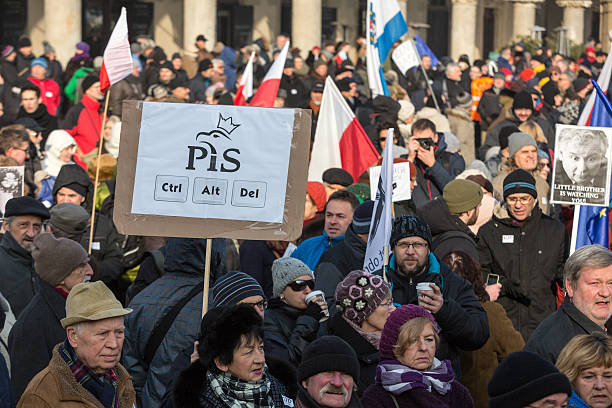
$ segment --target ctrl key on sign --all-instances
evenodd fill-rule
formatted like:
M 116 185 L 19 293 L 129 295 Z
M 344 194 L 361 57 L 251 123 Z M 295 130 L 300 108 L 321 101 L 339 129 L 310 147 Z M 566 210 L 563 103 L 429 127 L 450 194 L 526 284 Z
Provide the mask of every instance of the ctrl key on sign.
M 155 201 L 183 202 L 186 202 L 189 188 L 189 177 L 183 177 L 167 175 L 158 175 L 156 178 L 156 182 L 154 196 Z
M 266 197 L 267 183 L 255 181 L 234 181 L 232 195 L 232 205 L 238 207 L 246 207 L 261 208 L 265 206 Z

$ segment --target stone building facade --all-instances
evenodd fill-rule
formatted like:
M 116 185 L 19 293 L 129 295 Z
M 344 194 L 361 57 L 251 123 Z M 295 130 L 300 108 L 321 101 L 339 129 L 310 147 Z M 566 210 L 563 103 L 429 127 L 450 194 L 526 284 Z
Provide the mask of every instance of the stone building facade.
M 194 38 L 203 33 L 209 40 L 209 49 L 217 39 L 235 48 L 262 37 L 273 43 L 276 35 L 282 32 L 291 33 L 293 45 L 299 47 L 305 56 L 311 47 L 326 41 L 352 41 L 365 30 L 367 0 L 0 0 L 0 43 L 14 42 L 21 33 L 29 34 L 36 54 L 42 53 L 42 41 L 47 40 L 55 47 L 60 61 L 66 62 L 73 53 L 75 43 L 83 39 L 93 44 L 93 53 L 103 48 L 121 6 L 127 7 L 131 35 L 149 35 L 169 53 L 194 51 Z M 482 57 L 508 43 L 520 35 L 530 35 L 534 26 L 544 27 L 546 36 L 554 36 L 556 27 L 566 26 L 569 40 L 579 43 L 592 36 L 601 39 L 607 51 L 609 44 L 607 32 L 612 28 L 612 0 L 397 0 L 412 32 L 420 34 L 437 54 L 456 58 L 465 52 L 471 59 Z

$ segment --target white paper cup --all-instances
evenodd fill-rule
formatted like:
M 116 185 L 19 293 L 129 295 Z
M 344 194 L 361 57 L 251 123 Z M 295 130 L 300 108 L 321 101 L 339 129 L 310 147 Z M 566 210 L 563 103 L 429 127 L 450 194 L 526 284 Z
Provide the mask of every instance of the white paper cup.
M 433 288 L 431 288 L 430 283 L 432 282 L 421 282 L 416 285 L 417 294 L 420 296 L 421 292 L 425 292 L 430 291 L 428 292 L 433 292 Z
M 311 301 L 316 299 L 320 297 L 323 302 L 325 302 L 325 296 L 324 292 L 320 290 L 316 290 L 306 295 L 305 299 L 305 303 L 307 304 Z M 329 317 L 329 311 L 327 308 L 325 311 L 324 309 L 325 316 L 322 317 L 319 321 L 319 322 L 323 322 L 327 320 Z

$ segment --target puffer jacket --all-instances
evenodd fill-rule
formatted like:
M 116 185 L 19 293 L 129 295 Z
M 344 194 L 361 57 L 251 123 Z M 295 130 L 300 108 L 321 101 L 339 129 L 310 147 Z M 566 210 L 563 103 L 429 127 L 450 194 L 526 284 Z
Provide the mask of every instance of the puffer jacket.
M 296 369 L 301 361 L 302 353 L 306 346 L 320 336 L 325 334 L 325 328 L 314 318 L 305 314 L 303 310 L 297 309 L 285 303 L 278 298 L 274 298 L 270 300 L 267 310 L 265 311 L 264 326 L 264 346 L 265 354 L 291 363 Z
M 500 275 L 502 287 L 499 301 L 505 309 L 514 326 L 527 341 L 540 322 L 555 311 L 556 306 L 554 284 L 562 280 L 563 267 L 568 255 L 568 235 L 562 223 L 542 213 L 538 206 L 534 207 L 531 215 L 521 225 L 509 217 L 504 205 L 497 204 L 492 219 L 481 227 L 478 232 L 478 247 L 481 266 L 484 276 L 491 273 Z
M 391 285 L 394 302 L 398 307 L 405 304 L 418 304 L 416 285 L 421 282 L 431 282 L 440 287 L 444 302 L 440 310 L 433 315 L 440 329 L 440 342 L 437 348 L 436 357 L 440 360 L 450 360 L 457 379 L 461 378 L 460 358 L 459 354 L 460 350 L 477 350 L 485 344 L 490 336 L 487 315 L 475 295 L 471 283 L 453 272 L 447 265 L 438 261 L 433 253 L 429 253 L 428 271 L 409 278 L 400 275 L 396 269 L 395 256 L 391 257 L 387 275 L 388 281 Z M 382 270 L 376 273 L 382 276 Z
M 199 333 L 202 313 L 202 293 L 197 294 L 188 302 L 178 314 L 158 348 L 150 364 L 144 361 L 145 348 L 155 326 L 172 307 L 189 293 L 193 287 L 202 283 L 204 274 L 206 239 L 168 238 L 164 268 L 165 273 L 135 296 L 129 306 L 134 311 L 125 317 L 125 338 L 123 356 L 123 363 L 132 377 L 140 408 L 157 407 L 174 375 L 169 372 L 173 362 L 180 352 L 194 343 Z M 213 256 L 211 266 L 211 274 L 218 274 L 223 254 L 216 250 L 216 238 L 213 242 Z

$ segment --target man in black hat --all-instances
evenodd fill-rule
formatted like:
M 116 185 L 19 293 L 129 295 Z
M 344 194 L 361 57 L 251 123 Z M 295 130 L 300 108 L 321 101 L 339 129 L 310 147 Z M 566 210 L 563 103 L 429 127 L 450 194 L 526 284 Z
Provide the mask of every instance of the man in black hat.
M 362 405 L 355 390 L 355 384 L 359 381 L 360 371 L 360 364 L 352 347 L 338 336 L 323 336 L 309 344 L 304 350 L 301 363 L 298 369 L 298 392 L 296 406 L 306 408 L 346 407 L 351 408 L 360 408 Z
M 302 81 L 294 72 L 294 64 L 293 59 L 286 59 L 285 65 L 279 87 L 279 89 L 284 89 L 287 93 L 287 97 L 285 101 L 285 106 L 291 108 L 297 108 L 303 106 L 308 98 L 305 86 Z
M 392 286 L 392 295 L 394 302 L 398 307 L 404 304 L 418 304 L 432 313 L 440 328 L 440 342 L 435 356 L 441 360 L 449 359 L 458 378 L 461 376 L 459 350 L 476 350 L 482 347 L 489 337 L 489 328 L 487 316 L 475 295 L 471 283 L 453 272 L 447 265 L 439 261 L 432 251 L 432 236 L 429 226 L 420 216 L 405 215 L 394 219 L 390 240 L 390 248 L 393 254 L 386 272 L 387 279 Z M 428 283 L 430 290 L 417 292 L 417 284 Z M 381 276 L 383 271 L 379 270 L 375 273 Z
M 188 82 L 177 76 L 171 80 L 167 86 L 168 90 L 170 91 L 170 95 L 166 98 L 165 102 L 189 102 L 190 90 Z
M 528 172 L 519 168 L 505 177 L 503 184 L 503 192 L 504 202 L 495 209 L 492 219 L 478 230 L 478 251 L 484 277 L 490 274 L 502 284 L 501 295 L 498 301 L 502 304 L 515 327 L 527 340 L 541 321 L 556 310 L 555 298 L 556 292 L 553 288 L 557 285 L 561 288 L 563 266 L 568 254 L 568 235 L 562 223 L 542 213 L 537 200 L 538 194 L 534 177 Z
M 27 37 L 23 36 L 18 40 L 16 48 L 17 48 L 16 64 L 19 75 L 22 76 L 28 73 L 31 63 L 35 58 L 32 52 L 32 45 L 31 40 Z
M 357 96 L 357 86 L 355 81 L 352 78 L 346 77 L 335 82 L 338 89 L 353 112 L 360 106 L 360 102 Z
M 214 73 L 214 68 L 211 60 L 207 58 L 200 61 L 198 68 L 198 72 L 191 80 L 189 85 L 191 97 L 192 101 L 206 103 L 206 89 L 212 85 L 212 77 Z
M 34 263 L 31 253 L 34 240 L 42 230 L 43 221 L 50 217 L 49 212 L 43 204 L 31 197 L 25 196 L 10 199 L 6 204 L 4 216 L 3 228 L 6 232 L 0 243 L 0 291 L 8 300 L 15 315 L 18 316 L 35 294 L 37 278 L 33 267 Z
M 201 34 L 196 37 L 195 45 L 197 49 L 197 58 L 196 60 L 198 63 L 206 59 L 212 60 L 213 59 L 213 55 L 207 50 L 206 45 L 208 40 L 207 39 L 204 35 Z

